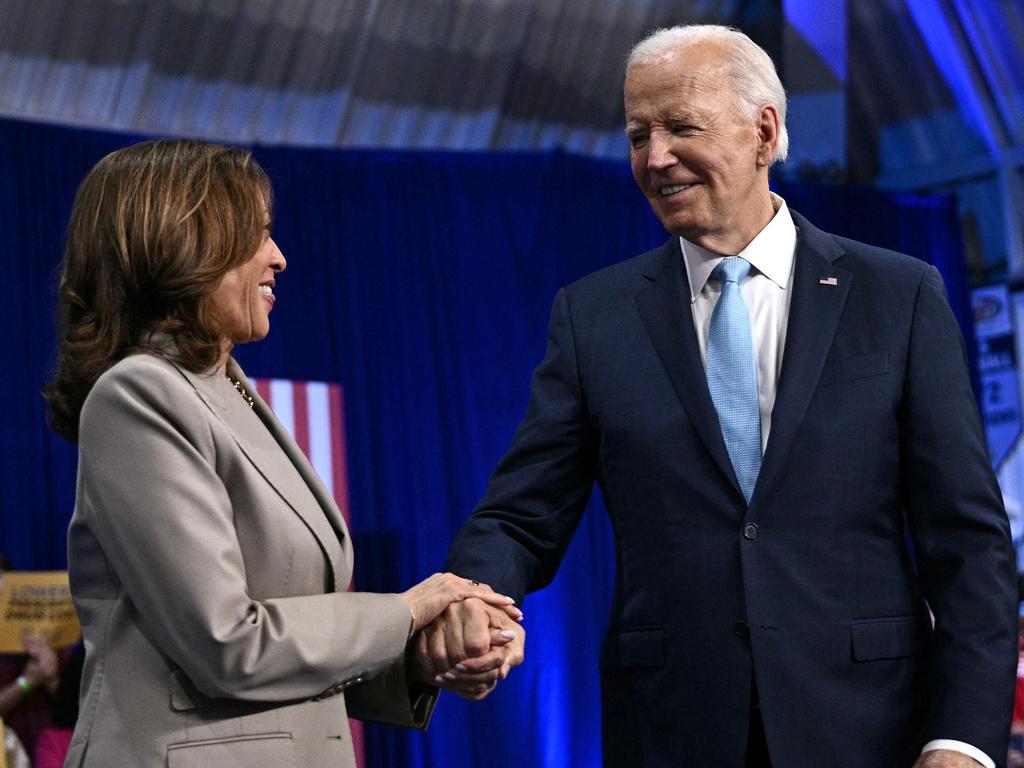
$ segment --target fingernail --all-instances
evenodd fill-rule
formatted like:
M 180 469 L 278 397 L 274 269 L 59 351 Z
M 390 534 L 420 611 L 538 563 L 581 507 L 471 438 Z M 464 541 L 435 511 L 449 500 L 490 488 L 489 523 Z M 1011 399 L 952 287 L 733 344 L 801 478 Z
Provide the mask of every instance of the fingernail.
M 445 673 L 444 674 L 443 676 L 445 680 L 451 681 L 456 679 L 456 675 L 450 671 Z
M 455 668 L 461 672 L 467 672 L 467 667 L 462 663 L 458 663 Z
M 440 684 L 445 681 L 444 680 L 441 674 L 437 674 L 432 681 L 436 684 Z
M 503 630 L 498 633 L 500 637 L 506 640 L 512 640 L 516 637 L 515 633 L 509 630 Z

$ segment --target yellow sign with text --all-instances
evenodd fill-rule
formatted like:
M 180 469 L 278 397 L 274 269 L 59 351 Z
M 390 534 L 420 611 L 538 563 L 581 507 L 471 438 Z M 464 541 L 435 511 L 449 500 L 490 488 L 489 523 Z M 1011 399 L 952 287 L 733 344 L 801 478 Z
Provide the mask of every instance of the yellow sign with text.
M 74 644 L 80 637 L 81 631 L 71 597 L 67 571 L 37 572 L 15 572 L 7 571 L 0 576 L 0 653 L 24 653 L 24 636 L 36 634 L 43 636 L 51 648 L 61 648 Z

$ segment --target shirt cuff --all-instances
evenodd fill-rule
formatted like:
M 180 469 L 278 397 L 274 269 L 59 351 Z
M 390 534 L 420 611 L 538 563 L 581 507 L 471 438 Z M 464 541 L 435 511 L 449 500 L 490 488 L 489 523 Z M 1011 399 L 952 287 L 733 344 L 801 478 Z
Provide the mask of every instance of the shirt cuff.
M 995 768 L 995 762 L 986 754 L 977 748 L 967 743 L 955 740 L 942 739 L 938 739 L 927 742 L 922 749 L 922 754 L 926 752 L 942 749 L 960 752 L 972 758 L 986 768 Z

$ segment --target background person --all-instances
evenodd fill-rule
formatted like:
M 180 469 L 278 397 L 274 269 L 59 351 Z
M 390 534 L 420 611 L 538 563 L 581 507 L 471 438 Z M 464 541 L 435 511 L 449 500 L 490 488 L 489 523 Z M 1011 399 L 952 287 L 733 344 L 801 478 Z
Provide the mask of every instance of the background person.
M 61 672 L 61 657 L 42 637 L 30 636 L 24 640 L 25 654 L 0 654 L 0 714 L 5 726 L 15 732 L 28 754 L 33 753 L 40 732 L 50 724 L 51 697 L 56 691 Z M 0 553 L 0 576 L 11 569 L 10 563 L 4 555 Z
M 32 754 L 32 768 L 61 768 L 65 761 L 78 717 L 82 670 L 84 659 L 84 646 L 79 642 L 71 651 L 61 671 L 58 684 L 53 694 L 50 709 L 50 723 L 40 731 Z

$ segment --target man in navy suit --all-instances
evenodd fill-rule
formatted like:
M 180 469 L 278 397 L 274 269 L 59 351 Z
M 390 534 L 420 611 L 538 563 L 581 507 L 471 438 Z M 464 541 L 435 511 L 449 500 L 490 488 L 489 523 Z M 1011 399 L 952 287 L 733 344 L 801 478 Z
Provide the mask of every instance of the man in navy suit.
M 642 768 L 869 768 L 997 765 L 1005 761 L 1016 664 L 1015 573 L 1007 521 L 986 451 L 958 331 L 937 270 L 915 259 L 821 232 L 769 191 L 768 167 L 786 156 L 785 95 L 769 56 L 743 34 L 720 26 L 659 30 L 631 53 L 625 80 L 626 119 L 634 178 L 672 238 L 664 246 L 581 279 L 555 296 L 546 356 L 534 373 L 529 409 L 479 505 L 453 544 L 447 569 L 517 597 L 552 580 L 596 480 L 616 534 L 617 572 L 611 619 L 600 656 L 605 766 Z M 437 631 L 420 645 L 442 669 L 455 655 Z M 719 362 L 740 344 L 740 368 Z M 445 684 L 457 689 L 473 678 L 469 674 Z

